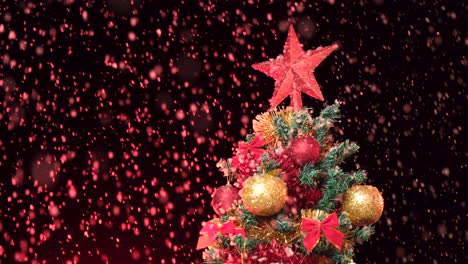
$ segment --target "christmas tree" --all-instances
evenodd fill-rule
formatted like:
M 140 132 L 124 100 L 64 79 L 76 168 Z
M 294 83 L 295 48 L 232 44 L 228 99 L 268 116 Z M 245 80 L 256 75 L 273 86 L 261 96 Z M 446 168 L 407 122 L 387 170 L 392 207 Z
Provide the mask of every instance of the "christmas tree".
M 339 102 L 326 107 L 315 117 L 310 109 L 302 106 L 302 92 L 320 100 L 324 100 L 318 84 L 313 74 L 314 70 L 337 46 L 331 46 L 314 50 L 304 51 L 291 25 L 283 54 L 269 61 L 253 65 L 258 70 L 275 79 L 275 87 L 270 110 L 257 116 L 253 122 L 253 133 L 239 143 L 234 157 L 220 161 L 217 165 L 227 179 L 227 185 L 219 188 L 213 193 L 211 205 L 219 217 L 205 223 L 201 230 L 197 248 L 205 250 L 203 257 L 206 263 L 353 263 L 353 249 L 356 244 L 368 240 L 375 230 L 371 225 L 379 219 L 383 210 L 383 198 L 375 187 L 363 185 L 367 174 L 361 170 L 346 173 L 340 166 L 344 160 L 358 151 L 358 145 L 347 140 L 343 142 L 334 142 L 331 129 L 339 117 Z M 277 107 L 289 95 L 292 106 Z

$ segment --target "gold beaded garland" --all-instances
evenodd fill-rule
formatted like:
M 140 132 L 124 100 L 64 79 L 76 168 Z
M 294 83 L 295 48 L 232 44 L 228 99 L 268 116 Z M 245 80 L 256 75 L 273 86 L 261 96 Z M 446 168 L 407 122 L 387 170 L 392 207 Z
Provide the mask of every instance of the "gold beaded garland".
M 281 210 L 285 203 L 287 195 L 287 186 L 281 178 L 271 174 L 257 174 L 247 179 L 244 183 L 244 185 L 240 193 L 243 202 L 246 209 L 253 214 L 259 216 L 270 216 L 275 214 Z
M 344 195 L 343 200 L 342 209 L 348 213 L 348 217 L 352 224 L 360 226 L 373 224 L 378 221 L 382 214 L 384 206 L 384 201 L 382 196 L 378 189 L 372 186 L 368 185 L 356 185 L 347 190 Z

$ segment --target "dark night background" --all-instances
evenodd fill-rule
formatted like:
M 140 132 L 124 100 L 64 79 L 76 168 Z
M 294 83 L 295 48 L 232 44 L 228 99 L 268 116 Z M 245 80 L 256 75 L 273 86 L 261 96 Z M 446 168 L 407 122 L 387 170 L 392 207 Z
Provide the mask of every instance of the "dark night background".
M 214 213 L 209 204 L 212 189 L 225 183 L 215 164 L 219 158 L 229 158 L 236 143 L 251 131 L 251 119 L 267 109 L 274 85 L 273 79 L 253 70 L 250 65 L 282 54 L 288 22 L 293 24 L 306 50 L 337 43 L 341 46 L 316 69 L 316 76 L 326 99 L 324 103 L 304 96 L 304 104 L 319 110 L 337 100 L 344 101 L 343 117 L 336 130 L 337 140 L 350 139 L 362 146 L 357 156 L 346 164 L 351 168 L 359 167 L 368 170 L 369 182 L 383 192 L 386 209 L 376 227 L 377 233 L 357 251 L 355 263 L 466 263 L 466 202 L 461 192 L 466 186 L 461 176 L 466 176 L 466 150 L 463 139 L 465 123 L 467 48 L 467 6 L 465 1 L 334 1 L 276 1 L 272 0 L 216 1 L 139 1 L 120 0 L 98 1 L 3 1 L 0 5 L 0 229 L 0 262 L 65 263 L 200 263 L 202 252 L 194 250 L 202 222 L 212 218 Z

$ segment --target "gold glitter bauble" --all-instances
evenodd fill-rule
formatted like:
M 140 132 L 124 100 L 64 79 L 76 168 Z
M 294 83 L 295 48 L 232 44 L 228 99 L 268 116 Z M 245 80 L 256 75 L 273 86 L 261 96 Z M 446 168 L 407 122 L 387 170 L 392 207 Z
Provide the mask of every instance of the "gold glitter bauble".
M 287 195 L 287 186 L 281 178 L 270 174 L 259 174 L 251 177 L 246 180 L 240 194 L 245 207 L 251 213 L 258 216 L 270 216 L 275 214 L 281 210 L 285 203 Z
M 382 214 L 384 206 L 384 201 L 382 196 L 378 189 L 372 186 L 368 185 L 356 185 L 347 190 L 344 195 L 343 200 L 342 209 L 348 213 L 348 217 L 352 224 L 360 226 L 366 225 L 370 225 L 378 221 Z

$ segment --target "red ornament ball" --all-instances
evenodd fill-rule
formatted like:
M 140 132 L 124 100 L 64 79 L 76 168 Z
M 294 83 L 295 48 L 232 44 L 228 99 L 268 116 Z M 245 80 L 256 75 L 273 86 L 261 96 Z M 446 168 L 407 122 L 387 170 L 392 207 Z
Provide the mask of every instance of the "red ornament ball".
M 290 143 L 288 150 L 290 156 L 293 161 L 298 165 L 302 166 L 308 163 L 312 163 L 312 164 L 316 162 L 320 156 L 320 143 L 312 136 L 300 136 L 293 139 Z
M 232 208 L 233 202 L 237 200 L 241 200 L 238 189 L 230 185 L 225 185 L 227 186 L 222 186 L 217 189 L 212 195 L 212 200 L 211 205 L 216 213 L 219 215 L 221 215 L 225 213 L 230 209 Z

